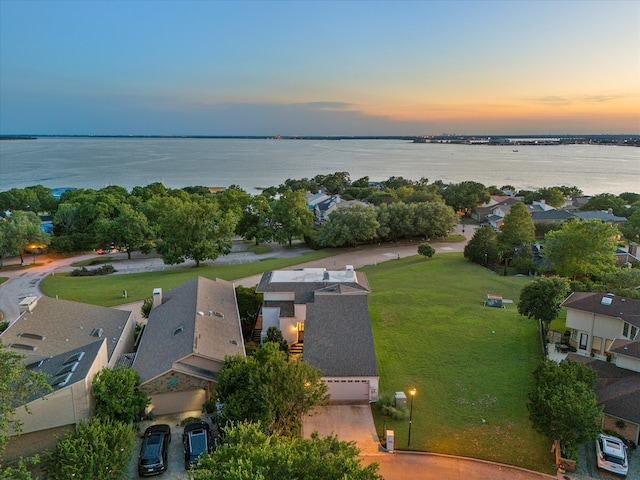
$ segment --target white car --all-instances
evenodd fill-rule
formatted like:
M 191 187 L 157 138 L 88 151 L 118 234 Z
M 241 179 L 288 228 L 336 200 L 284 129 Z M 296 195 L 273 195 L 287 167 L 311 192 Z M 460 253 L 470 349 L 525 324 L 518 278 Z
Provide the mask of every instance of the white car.
M 623 476 L 626 476 L 628 472 L 628 465 L 627 448 L 620 438 L 600 434 L 596 440 L 596 451 L 598 468 Z

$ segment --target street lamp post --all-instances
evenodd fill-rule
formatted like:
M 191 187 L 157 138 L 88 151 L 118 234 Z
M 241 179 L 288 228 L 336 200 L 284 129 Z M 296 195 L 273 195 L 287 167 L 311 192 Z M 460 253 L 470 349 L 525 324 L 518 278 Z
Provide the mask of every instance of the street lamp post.
M 410 402 L 410 417 L 409 421 L 408 440 L 408 446 L 410 446 L 411 438 L 412 417 L 413 409 L 413 400 L 416 393 L 416 389 L 412 387 L 409 391 L 411 399 Z

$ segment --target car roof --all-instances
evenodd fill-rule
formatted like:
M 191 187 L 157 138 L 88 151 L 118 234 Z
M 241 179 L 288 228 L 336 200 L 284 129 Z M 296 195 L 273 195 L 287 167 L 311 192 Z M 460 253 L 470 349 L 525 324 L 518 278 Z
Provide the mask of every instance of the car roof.
M 159 424 L 157 425 L 153 425 L 147 428 L 145 432 L 145 435 L 156 434 L 170 434 L 170 429 L 169 425 L 163 424 Z
M 617 457 L 623 458 L 625 453 L 625 449 L 624 445 L 621 440 L 617 438 L 605 435 L 601 435 L 602 441 L 602 447 L 604 452 L 609 455 L 619 456 Z
M 184 428 L 184 433 L 186 434 L 193 431 L 200 429 L 210 430 L 210 428 L 208 424 L 204 422 L 196 422 L 188 424 Z

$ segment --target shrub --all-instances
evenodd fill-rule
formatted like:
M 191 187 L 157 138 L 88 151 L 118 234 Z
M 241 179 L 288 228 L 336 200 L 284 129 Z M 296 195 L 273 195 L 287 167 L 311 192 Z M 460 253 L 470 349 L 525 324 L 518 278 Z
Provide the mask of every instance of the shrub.
M 396 408 L 395 404 L 395 400 L 393 396 L 389 395 L 382 395 L 379 399 L 377 403 L 378 408 L 383 416 L 389 417 L 394 420 L 400 420 L 405 419 L 407 415 L 407 411 L 406 407 Z
M 111 274 L 116 272 L 116 270 L 111 264 L 107 264 L 98 268 L 89 270 L 85 266 L 79 269 L 75 269 L 71 272 L 71 276 L 77 277 L 88 276 L 99 276 Z

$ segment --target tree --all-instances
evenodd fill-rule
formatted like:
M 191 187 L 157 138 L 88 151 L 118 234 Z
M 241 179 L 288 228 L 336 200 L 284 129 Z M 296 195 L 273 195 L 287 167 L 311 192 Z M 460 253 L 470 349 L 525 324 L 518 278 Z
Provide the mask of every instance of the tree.
M 273 226 L 271 221 L 272 217 L 271 207 L 267 199 L 264 195 L 256 195 L 251 200 L 249 204 L 244 210 L 236 227 L 236 233 L 240 235 L 246 240 L 254 239 L 257 246 L 262 242 L 269 242 L 273 240 L 274 232 Z
M 162 212 L 158 220 L 161 239 L 158 243 L 157 249 L 166 264 L 175 264 L 182 263 L 187 259 L 193 259 L 198 267 L 202 261 L 209 259 L 213 260 L 231 251 L 232 244 L 231 240 L 236 224 L 236 218 L 232 213 L 222 214 L 215 202 L 203 199 L 196 201 L 171 198 L 162 202 L 171 204 L 173 208 Z
M 263 295 L 255 292 L 257 286 L 249 287 L 244 287 L 238 284 L 235 288 L 236 296 L 243 335 L 245 342 L 249 341 L 255 325 L 258 311 L 262 303 Z
M 293 239 L 301 239 L 310 234 L 313 229 L 314 217 L 313 212 L 307 207 L 306 192 L 299 190 L 295 191 L 287 190 L 282 195 L 274 204 L 272 209 L 273 213 L 273 219 L 275 226 L 275 239 L 282 244 L 288 243 L 291 247 Z
M 490 225 L 486 225 L 476 230 L 473 236 L 464 248 L 464 257 L 475 263 L 482 265 L 491 265 L 496 263 L 499 259 L 499 253 L 496 238 L 496 234 Z
M 357 246 L 358 244 L 372 241 L 377 238 L 377 230 L 379 226 L 375 207 L 371 206 L 365 206 L 356 204 L 349 207 L 337 209 L 329 215 L 329 221 L 324 224 L 320 229 L 319 234 L 319 243 L 323 246 L 333 247 L 350 246 Z
M 314 432 L 310 439 L 296 438 L 289 440 L 273 434 L 265 434 L 258 423 L 241 423 L 227 429 L 224 444 L 218 447 L 216 451 L 200 460 L 199 468 L 194 473 L 194 479 L 199 480 L 215 479 L 224 480 L 256 479 L 283 480 L 293 479 L 302 480 L 333 480 L 338 479 L 361 480 L 383 480 L 378 473 L 378 463 L 362 466 L 358 450 L 354 442 L 340 442 L 335 435 L 321 438 Z
M 276 344 L 281 352 L 282 351 L 289 358 L 288 344 L 287 340 L 283 337 L 282 333 L 279 328 L 274 326 L 271 326 L 267 329 L 265 342 L 270 342 Z
M 298 359 L 289 360 L 276 344 L 267 341 L 253 356 L 246 357 L 239 355 L 227 357 L 220 372 L 216 389 L 219 401 L 225 404 L 224 413 L 226 420 L 233 421 L 260 421 L 268 432 L 291 437 L 299 433 L 302 415 L 328 400 L 327 387 L 320 379 L 322 375 L 317 369 Z
M 619 234 L 617 227 L 609 223 L 604 223 L 598 220 L 589 220 L 581 221 L 576 218 L 571 218 L 563 223 L 560 230 L 550 232 L 545 235 L 545 246 L 541 254 L 552 262 L 555 272 L 559 275 L 575 279 L 582 276 L 591 276 L 595 274 L 609 271 L 614 268 L 615 260 L 614 252 L 617 247 L 617 238 Z
M 430 258 L 436 253 L 435 250 L 430 244 L 426 243 L 423 243 L 418 246 L 418 254 L 423 256 L 426 258 Z
M 113 219 L 103 219 L 98 228 L 99 234 L 104 244 L 108 244 L 113 243 L 120 246 L 126 247 L 128 258 L 131 259 L 131 252 L 142 248 L 151 237 L 152 233 L 145 215 L 141 212 L 135 210 L 130 205 L 125 203 L 120 206 L 118 216 Z
M 621 225 L 619 229 L 626 239 L 631 242 L 640 242 L 640 207 L 635 212 L 628 217 L 628 221 Z
M 624 214 L 624 210 L 625 200 L 615 195 L 608 193 L 601 193 L 603 194 L 596 195 L 590 198 L 585 204 L 580 207 L 580 210 L 589 211 L 597 210 L 602 211 L 607 211 L 608 209 L 612 209 L 613 213 L 620 216 Z
M 396 242 L 401 238 L 409 237 L 413 235 L 415 214 L 414 216 L 415 205 L 411 204 L 406 204 L 403 202 L 395 202 L 393 203 L 380 205 L 377 209 L 377 218 L 379 225 L 377 232 L 379 239 L 391 240 Z
M 519 314 L 529 318 L 533 318 L 544 323 L 545 330 L 549 329 L 550 322 L 557 317 L 561 309 L 560 304 L 564 301 L 571 291 L 569 283 L 565 278 L 557 277 L 542 277 L 532 281 L 521 290 L 520 297 L 517 307 Z
M 146 393 L 140 390 L 140 377 L 137 371 L 130 368 L 121 367 L 117 368 L 103 368 L 94 378 L 92 384 L 93 394 L 95 401 L 95 415 L 101 417 L 127 423 L 134 421 L 138 414 L 143 413 L 150 401 Z
M 428 202 L 414 203 L 414 222 L 413 235 L 420 236 L 427 239 L 438 238 L 444 238 L 453 230 L 459 219 L 452 208 L 441 201 L 432 201 Z
M 46 479 L 57 480 L 76 478 L 81 479 L 111 479 L 118 480 L 126 477 L 127 468 L 130 462 L 131 451 L 136 440 L 134 430 L 125 423 L 106 418 L 95 417 L 79 424 L 74 431 L 70 432 L 57 443 L 56 447 L 47 458 L 45 465 Z
M 24 356 L 9 350 L 0 340 L 0 454 L 5 447 L 10 431 L 20 432 L 21 421 L 15 417 L 16 405 L 23 405 L 32 397 L 39 395 L 43 396 L 52 390 L 43 373 L 27 369 Z
M 535 429 L 550 440 L 559 440 L 563 448 L 574 449 L 577 445 L 594 439 L 601 432 L 602 407 L 597 406 L 597 400 L 594 390 L 597 380 L 595 372 L 590 368 L 580 363 L 570 360 L 566 360 L 560 363 L 549 361 L 543 361 L 536 369 L 533 374 L 535 381 L 534 389 L 529 393 L 527 406 L 529 413 L 529 417 Z
M 22 263 L 24 262 L 23 254 L 28 245 L 33 243 L 37 244 L 48 243 L 48 237 L 42 230 L 40 226 L 40 220 L 36 214 L 32 212 L 20 211 L 15 211 L 5 220 L 0 220 L 0 266 L 2 266 L 2 258 L 9 256 L 19 255 Z
M 565 197 L 562 191 L 557 187 L 552 187 L 548 188 L 542 188 L 538 191 L 543 199 L 544 199 L 546 204 L 553 206 L 551 207 L 559 208 L 563 206 L 565 202 Z
M 486 187 L 481 183 L 470 181 L 465 181 L 458 184 L 449 184 L 441 193 L 447 205 L 451 206 L 456 212 L 461 211 L 467 212 L 490 200 L 490 194 Z
M 504 261 L 505 271 L 506 276 L 507 263 L 515 256 L 517 248 L 530 243 L 534 240 L 535 230 L 531 216 L 527 207 L 523 202 L 512 205 L 510 211 L 505 217 L 497 237 L 498 248 Z

